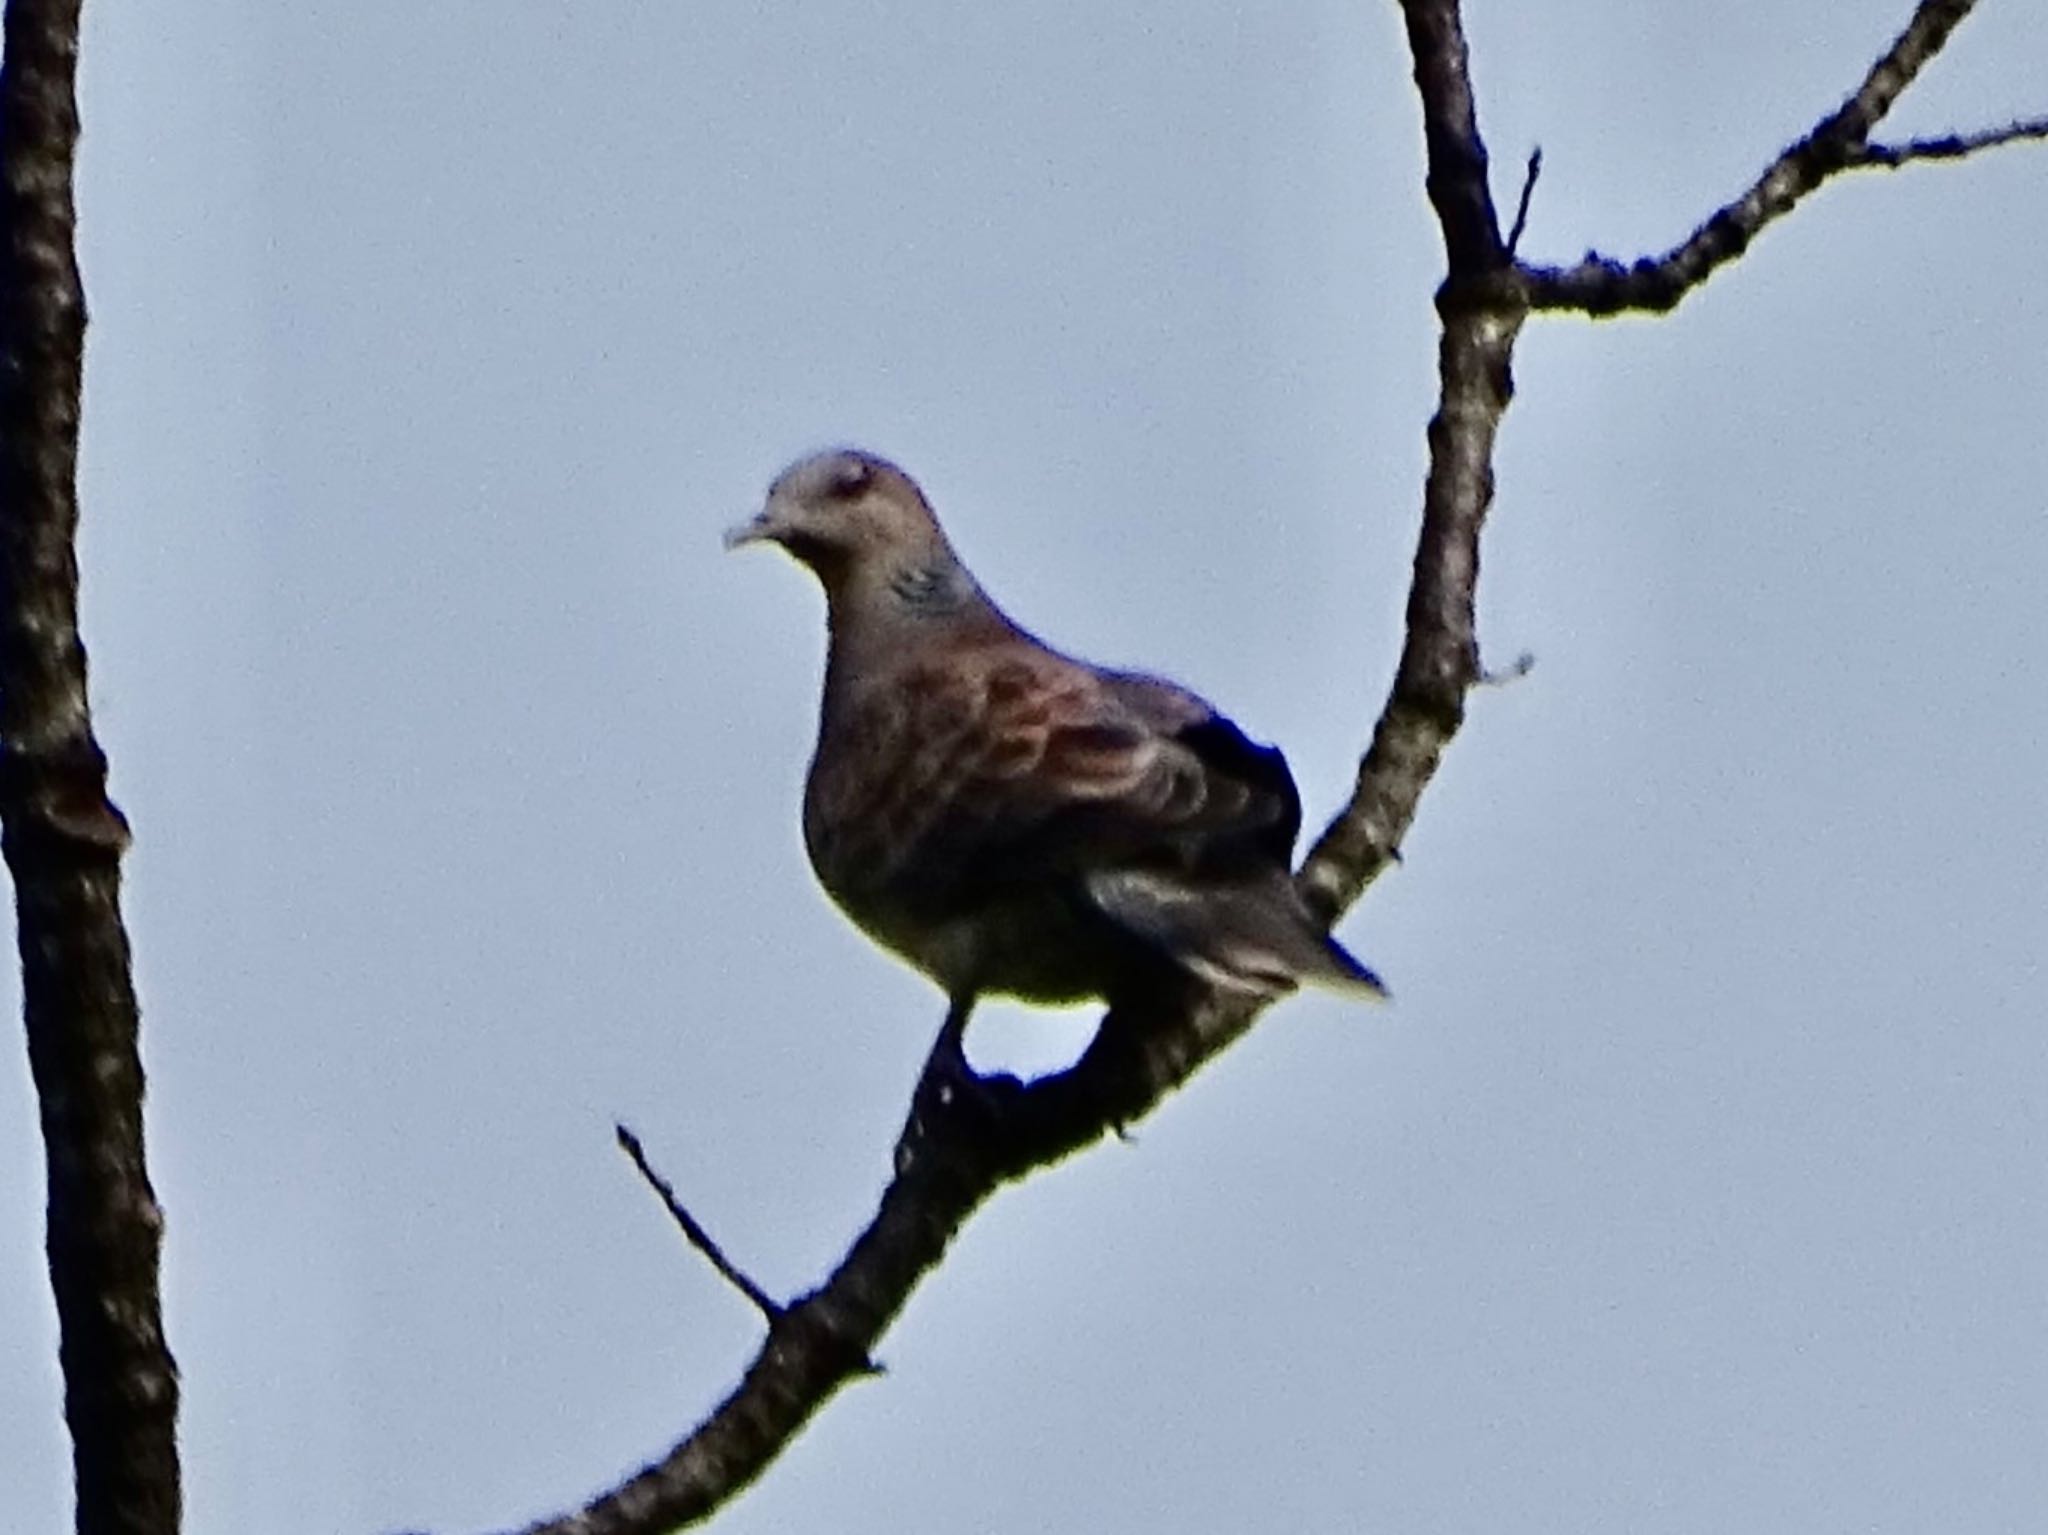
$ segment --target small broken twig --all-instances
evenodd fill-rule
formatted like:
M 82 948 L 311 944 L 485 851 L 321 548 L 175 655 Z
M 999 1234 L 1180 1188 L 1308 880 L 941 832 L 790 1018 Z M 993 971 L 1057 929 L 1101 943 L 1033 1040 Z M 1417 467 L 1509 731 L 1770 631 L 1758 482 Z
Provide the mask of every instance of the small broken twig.
M 661 1198 L 688 1241 L 700 1252 L 719 1274 L 760 1311 L 772 1329 L 785 1315 L 786 1308 L 771 1297 L 747 1275 L 730 1261 L 704 1228 L 681 1203 L 669 1182 L 653 1169 L 636 1134 L 622 1123 L 615 1126 L 617 1141 L 645 1180 Z
M 1533 652 L 1524 650 L 1504 669 L 1480 668 L 1475 679 L 1475 685 L 1485 687 L 1501 687 L 1519 681 L 1530 673 L 1536 662 Z
M 1534 191 L 1542 166 L 1542 151 L 1539 145 L 1531 149 L 1526 166 L 1525 175 L 1511 227 L 1506 243 L 1506 250 L 1511 257 L 1517 254 L 1520 241 L 1526 229 Z

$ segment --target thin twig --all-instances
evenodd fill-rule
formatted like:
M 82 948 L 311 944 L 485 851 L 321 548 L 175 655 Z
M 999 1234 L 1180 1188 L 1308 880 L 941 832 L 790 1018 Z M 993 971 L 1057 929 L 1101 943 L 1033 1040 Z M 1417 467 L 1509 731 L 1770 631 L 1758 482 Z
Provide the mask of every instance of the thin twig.
M 1960 159 L 1977 152 L 2018 142 L 2048 140 L 2048 116 L 2013 121 L 2000 127 L 1968 133 L 1916 138 L 1895 144 L 1876 143 L 1863 145 L 1846 168 L 1875 168 L 1894 169 L 1915 162 Z
M 1526 230 L 1533 194 L 1542 168 L 1542 151 L 1540 146 L 1535 146 L 1529 155 L 1514 217 L 1506 243 L 1507 252 L 1511 257 L 1517 253 L 1521 239 Z
M 1537 662 L 1533 652 L 1524 650 L 1507 667 L 1499 669 L 1482 667 L 1477 678 L 1478 685 L 1488 687 L 1503 687 L 1519 681 L 1529 675 Z
M 618 1124 L 615 1129 L 618 1143 L 650 1186 L 662 1200 L 687 1239 L 723 1278 L 744 1296 L 762 1315 L 772 1329 L 786 1315 L 786 1308 L 770 1296 L 731 1261 L 703 1227 L 682 1204 L 668 1181 L 650 1165 L 639 1137 L 624 1124 Z

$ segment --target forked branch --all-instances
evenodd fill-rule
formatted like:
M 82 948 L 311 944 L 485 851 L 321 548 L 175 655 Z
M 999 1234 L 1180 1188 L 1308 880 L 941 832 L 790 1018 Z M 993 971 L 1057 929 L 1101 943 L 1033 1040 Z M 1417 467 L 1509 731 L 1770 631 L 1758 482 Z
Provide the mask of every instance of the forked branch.
M 1982 132 L 1916 140 L 1890 146 L 1870 142 L 1871 134 L 1972 8 L 1976 0 L 1921 0 L 1905 28 L 1843 103 L 1769 163 L 1745 192 L 1710 215 L 1683 242 L 1660 255 L 1626 264 L 1593 251 L 1570 267 L 1520 266 L 1531 309 L 1576 311 L 1596 316 L 1667 312 L 1743 252 L 1764 229 L 1834 176 L 1859 169 L 1893 168 L 1918 160 L 1955 159 L 2011 143 L 2048 138 L 2048 118 L 2027 119 Z

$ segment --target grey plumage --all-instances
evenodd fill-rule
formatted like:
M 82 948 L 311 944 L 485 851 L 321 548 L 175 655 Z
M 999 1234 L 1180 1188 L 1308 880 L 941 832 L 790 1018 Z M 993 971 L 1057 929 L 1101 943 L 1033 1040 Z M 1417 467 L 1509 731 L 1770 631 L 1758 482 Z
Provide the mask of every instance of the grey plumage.
M 827 597 L 830 640 L 818 743 L 805 792 L 804 841 L 821 883 L 855 924 L 946 988 L 957 1028 L 983 991 L 1054 1003 L 1117 996 L 1168 961 L 1219 987 L 1269 998 L 1307 983 L 1357 995 L 1384 996 L 1378 978 L 1317 926 L 1287 876 L 1301 816 L 1297 792 L 1281 753 L 1252 742 L 1201 698 L 1163 679 L 1093 667 L 1053 651 L 1013 623 L 992 603 L 954 553 L 921 491 L 900 469 L 867 453 L 842 449 L 802 459 L 775 480 L 762 513 L 728 535 L 728 545 L 775 541 L 817 573 Z

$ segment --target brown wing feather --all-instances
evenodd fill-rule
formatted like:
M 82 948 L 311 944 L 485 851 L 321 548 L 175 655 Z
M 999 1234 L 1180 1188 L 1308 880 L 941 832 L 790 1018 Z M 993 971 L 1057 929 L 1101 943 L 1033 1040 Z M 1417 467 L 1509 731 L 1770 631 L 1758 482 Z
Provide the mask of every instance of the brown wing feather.
M 1299 814 L 1293 786 L 1277 753 L 1254 747 L 1191 693 L 1149 679 L 1097 672 L 1049 652 L 1010 649 L 951 656 L 901 673 L 855 702 L 822 747 L 806 805 L 806 835 L 821 875 L 834 891 L 886 887 L 914 871 L 921 899 L 941 907 L 1054 876 L 1125 863 L 1194 870 L 1252 859 L 1285 864 Z

